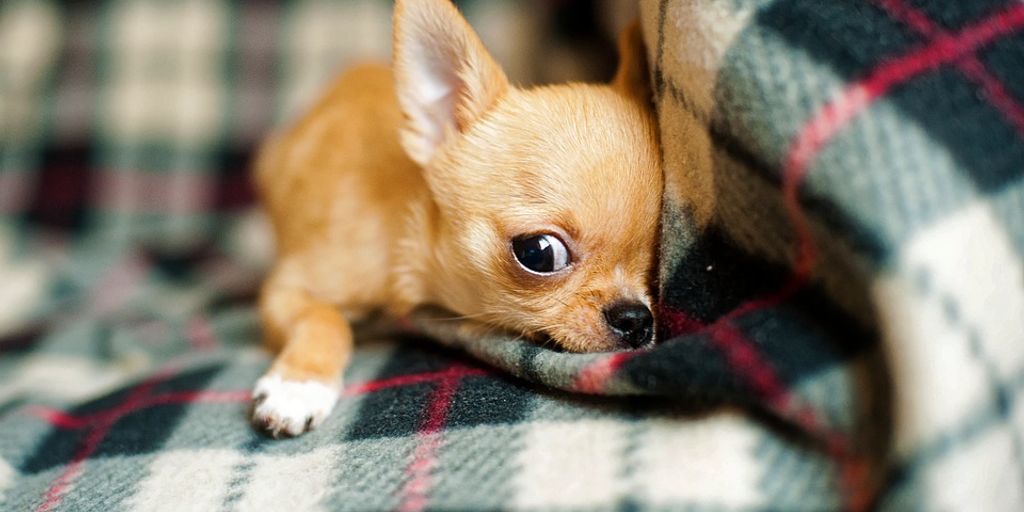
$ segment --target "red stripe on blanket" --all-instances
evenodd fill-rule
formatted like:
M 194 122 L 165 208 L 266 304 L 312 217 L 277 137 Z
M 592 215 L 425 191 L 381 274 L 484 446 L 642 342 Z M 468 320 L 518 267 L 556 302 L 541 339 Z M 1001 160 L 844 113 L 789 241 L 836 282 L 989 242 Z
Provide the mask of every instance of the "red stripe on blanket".
M 138 385 L 121 404 L 109 410 L 85 416 L 75 416 L 59 410 L 38 406 L 27 406 L 23 412 L 44 420 L 56 427 L 63 429 L 91 428 L 71 461 L 46 492 L 36 512 L 47 512 L 59 505 L 63 497 L 82 472 L 82 465 L 95 451 L 106 437 L 113 426 L 126 415 L 151 406 L 191 403 L 238 403 L 251 399 L 250 391 L 193 391 L 173 392 L 152 396 L 147 396 L 156 385 L 170 377 L 174 373 L 166 369 Z M 455 392 L 464 377 L 489 375 L 485 370 L 457 365 L 442 371 L 421 373 L 371 381 L 351 386 L 344 391 L 344 395 L 349 396 L 373 392 L 389 388 L 431 382 L 437 383 L 427 408 L 426 416 L 418 434 L 419 441 L 411 463 L 406 472 L 409 478 L 402 494 L 403 510 L 418 511 L 425 507 L 430 486 L 430 474 L 436 463 L 436 455 L 442 443 L 440 433 L 444 426 Z
M 609 383 L 616 374 L 624 362 L 625 362 L 643 351 L 634 351 L 632 352 L 617 352 L 601 358 L 581 369 L 574 379 L 573 389 L 579 392 L 591 394 L 599 394 L 605 392 Z
M 75 416 L 60 410 L 35 405 L 26 407 L 25 413 L 44 420 L 56 427 L 69 430 L 95 426 L 119 419 L 128 414 L 157 405 L 167 405 L 191 403 L 227 403 L 248 401 L 252 394 L 248 391 L 185 391 L 168 393 L 147 397 L 143 397 L 131 403 L 131 408 L 127 409 L 124 405 L 105 411 L 84 416 Z
M 796 258 L 791 279 L 775 293 L 743 304 L 719 319 L 709 327 L 713 335 L 730 320 L 757 310 L 777 305 L 787 300 L 808 281 L 816 261 L 816 250 L 807 220 L 800 206 L 798 192 L 810 168 L 811 163 L 830 140 L 853 119 L 894 87 L 904 83 L 921 74 L 952 62 L 999 38 L 1010 34 L 1024 27 L 1024 5 L 1016 4 L 956 33 L 939 35 L 928 44 L 906 54 L 883 63 L 861 80 L 852 84 L 818 111 L 801 129 L 791 146 L 784 164 L 782 189 L 787 213 L 797 235 Z M 745 350 L 731 348 L 733 361 L 744 364 L 744 368 L 761 368 L 754 378 L 766 387 L 762 392 L 773 393 L 775 378 L 755 349 Z M 724 339 L 740 344 L 749 345 L 749 341 L 726 333 L 725 339 L 718 332 L 719 340 Z
M 661 304 L 658 309 L 661 323 L 667 330 L 670 337 L 697 332 L 704 328 L 705 324 L 698 319 L 694 318 L 684 311 Z
M 855 451 L 846 435 L 835 430 L 824 422 L 813 408 L 798 398 L 780 379 L 772 366 L 761 358 L 755 349 L 740 331 L 727 323 L 713 325 L 711 329 L 712 339 L 725 355 L 731 367 L 745 377 L 755 393 L 764 399 L 768 407 L 783 417 L 789 418 L 807 432 L 815 433 L 825 442 L 825 452 L 839 463 L 845 502 L 843 510 L 860 511 L 869 508 L 873 493 L 866 485 L 869 474 L 867 461 Z
M 24 413 L 37 417 L 58 428 L 69 430 L 92 427 L 116 420 L 125 415 L 151 406 L 193 403 L 232 403 L 243 402 L 251 399 L 251 392 L 242 390 L 205 391 L 191 391 L 173 392 L 147 397 L 142 397 L 109 410 L 83 416 L 76 416 L 60 410 L 31 404 L 23 409 Z M 469 377 L 491 375 L 487 370 L 458 366 L 441 371 L 413 374 L 359 383 L 345 388 L 342 393 L 344 397 L 374 392 L 389 388 Z
M 813 410 L 800 406 L 795 412 L 791 394 L 772 367 L 742 334 L 728 323 L 732 319 L 784 302 L 800 290 L 810 278 L 817 260 L 817 250 L 798 197 L 800 189 L 813 161 L 829 141 L 869 106 L 894 88 L 924 73 L 973 55 L 981 47 L 1024 28 L 1024 4 L 1017 4 L 952 34 L 940 33 L 923 46 L 879 65 L 864 78 L 852 84 L 818 111 L 800 130 L 791 145 L 784 163 L 782 180 L 783 198 L 787 214 L 796 234 L 794 269 L 789 280 L 777 291 L 767 296 L 746 302 L 706 327 L 715 343 L 721 348 L 733 369 L 747 378 L 754 391 L 766 399 L 769 406 L 787 417 L 795 419 L 810 431 L 821 431 L 823 426 Z M 842 434 L 825 430 L 829 452 L 842 461 L 846 510 L 862 510 L 869 506 L 872 494 L 865 489 L 866 465 L 851 453 L 849 442 Z M 984 90 L 1011 120 L 1024 119 L 1024 111 L 1006 94 L 1002 84 L 982 76 L 978 69 L 968 64 L 968 72 L 987 85 Z M 924 30 L 929 23 L 922 15 L 906 11 L 906 22 Z M 680 311 L 676 323 L 686 331 L 695 327 Z
M 75 480 L 80 476 L 84 462 L 95 452 L 119 418 L 125 414 L 138 408 L 139 404 L 156 385 L 170 377 L 174 372 L 170 370 L 163 370 L 138 385 L 135 389 L 131 391 L 122 404 L 115 409 L 89 432 L 62 473 L 52 483 L 43 497 L 43 501 L 35 511 L 40 512 L 47 512 L 59 505 L 68 490 L 72 488 Z
M 251 392 L 247 391 L 232 391 L 197 391 L 175 392 L 157 395 L 147 399 L 143 402 L 142 407 L 150 407 L 158 405 L 167 405 L 193 403 L 231 403 L 244 402 L 251 399 Z
M 440 371 L 406 375 L 385 379 L 376 380 L 347 387 L 343 392 L 344 395 L 355 395 L 373 392 L 390 387 L 403 386 L 435 381 L 474 376 L 484 376 L 490 373 L 482 369 L 460 366 L 454 366 L 448 369 Z
M 1007 90 L 1002 82 L 988 70 L 977 56 L 972 54 L 965 56 L 955 64 L 965 75 L 979 85 L 990 103 L 1011 123 L 1020 134 L 1024 137 L 1024 107 Z M 936 24 L 923 12 L 901 0 L 871 0 L 877 5 L 883 9 L 893 18 L 903 23 L 922 35 L 931 37 L 938 36 L 948 36 L 949 33 Z
M 1016 129 L 1020 135 L 1024 138 L 1024 107 L 1013 98 L 1001 81 L 989 72 L 978 58 L 972 56 L 957 64 L 965 74 L 979 85 L 990 103 L 1006 117 Z
M 933 70 L 971 54 L 981 47 L 1024 27 L 1024 5 L 1016 4 L 992 16 L 952 34 L 939 34 L 923 47 L 883 63 L 862 79 L 850 85 L 836 98 L 824 106 L 800 131 L 790 148 L 783 170 L 783 194 L 787 212 L 797 234 L 798 243 L 794 274 L 802 283 L 808 279 L 815 263 L 816 252 L 806 219 L 799 205 L 798 193 L 811 163 L 825 145 L 854 118 L 892 89 L 925 72 Z
M 754 392 L 766 401 L 771 407 L 784 412 L 791 401 L 791 396 L 786 385 L 782 382 L 777 373 L 769 362 L 762 357 L 752 343 L 739 331 L 728 322 L 714 324 L 710 330 L 711 339 L 714 343 L 725 356 L 731 368 L 737 373 L 744 376 Z
M 192 347 L 200 351 L 210 351 L 215 349 L 218 345 L 218 341 L 213 327 L 205 316 L 201 315 L 197 315 L 190 319 L 187 326 L 186 337 Z
M 210 176 L 197 173 L 190 169 L 171 168 L 169 172 L 148 172 L 138 169 L 104 169 L 96 175 L 97 184 L 92 188 L 96 193 L 95 204 L 101 208 L 120 214 L 199 214 L 209 211 L 209 205 L 215 192 L 214 183 Z
M 33 184 L 32 179 L 34 176 L 30 173 L 20 169 L 15 170 L 8 167 L 4 172 L 0 172 L 0 215 L 19 215 L 26 211 L 27 207 L 31 200 L 32 194 L 31 189 Z
M 796 260 L 794 266 L 793 281 L 801 286 L 809 279 L 816 263 L 816 250 L 807 220 L 799 204 L 798 193 L 813 161 L 828 142 L 853 119 L 894 88 L 922 74 L 971 55 L 981 47 L 1024 27 L 1024 4 L 1017 4 L 954 33 L 940 33 L 922 47 L 883 63 L 862 79 L 852 84 L 833 100 L 828 103 L 804 125 L 791 146 L 783 170 L 783 196 L 787 212 L 797 236 Z M 830 449 L 846 462 L 843 470 L 846 510 L 861 510 L 870 505 L 871 496 L 863 484 L 866 475 L 862 463 L 851 458 L 847 440 L 833 438 Z M 914 26 L 923 27 L 923 17 L 911 14 L 907 20 Z M 784 297 L 796 291 L 790 284 L 785 289 L 794 291 L 776 297 Z
M 45 421 L 53 426 L 63 429 L 77 429 L 94 424 L 87 418 L 82 418 L 68 414 L 62 411 L 40 406 L 33 405 L 25 407 L 24 412 L 29 415 L 34 416 Z
M 151 265 L 149 261 L 139 253 L 134 251 L 127 254 L 104 274 L 95 286 L 88 302 L 89 308 L 98 313 L 104 314 L 119 310 L 142 288 L 141 284 L 150 276 Z
M 403 512 L 419 512 L 426 508 L 429 491 L 432 485 L 431 477 L 433 470 L 437 463 L 437 455 L 443 443 L 442 432 L 456 392 L 461 381 L 460 372 L 463 368 L 456 366 L 450 369 L 448 373 L 451 377 L 440 380 L 433 392 L 426 410 L 426 415 L 417 435 L 417 445 L 410 464 L 405 471 L 406 483 L 401 490 L 399 510 Z

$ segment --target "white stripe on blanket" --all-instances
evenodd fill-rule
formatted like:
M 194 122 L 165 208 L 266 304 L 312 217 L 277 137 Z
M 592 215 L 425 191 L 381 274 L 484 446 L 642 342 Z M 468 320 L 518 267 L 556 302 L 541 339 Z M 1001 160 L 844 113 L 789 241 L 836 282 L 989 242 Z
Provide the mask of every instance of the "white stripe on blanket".
M 46 296 L 52 277 L 41 260 L 22 257 L 15 258 L 16 242 L 10 226 L 0 224 L 0 305 L 0 335 L 10 333 L 21 327 L 25 319 L 30 317 Z M 0 192 L 0 205 L 3 205 L 3 192 Z M 1 213 L 4 206 L 0 206 Z
M 334 469 L 340 459 L 338 445 L 316 450 L 305 454 L 280 456 L 255 456 L 255 466 L 237 507 L 238 512 L 252 511 L 256 512 L 270 510 L 320 510 L 329 494 L 333 493 L 332 478 L 335 478 Z
M 879 310 L 888 340 L 887 345 L 895 382 L 896 444 L 897 453 L 908 454 L 921 443 L 953 428 L 965 420 L 965 414 L 991 399 L 987 371 L 997 370 L 1001 380 L 1024 366 L 1024 306 L 1020 294 L 991 295 L 993 290 L 1001 290 L 1006 282 L 1024 282 L 1019 260 L 986 205 L 979 205 L 965 209 L 922 233 L 909 243 L 900 260 L 902 280 L 884 278 L 876 289 Z
M 122 141 L 153 140 L 174 140 L 186 147 L 199 146 L 216 138 L 224 105 L 220 89 L 224 86 L 221 78 L 226 40 L 219 35 L 228 30 L 229 14 L 226 5 L 216 2 L 190 1 L 164 5 L 141 2 L 130 3 L 125 9 L 116 9 L 110 23 L 112 59 L 120 64 L 112 68 L 102 126 L 108 136 Z M 173 49 L 181 74 L 189 79 L 169 80 L 164 73 L 145 72 L 152 63 L 149 59 L 162 48 Z
M 25 395 L 30 396 L 34 400 L 51 400 L 69 402 L 92 398 L 119 387 L 149 369 L 149 362 L 141 354 L 136 358 L 125 358 L 115 362 L 119 364 L 103 364 L 97 360 L 80 357 L 43 353 L 26 358 L 10 375 L 0 377 L 0 403 Z
M 216 449 L 218 450 L 191 450 L 173 451 L 160 455 L 150 467 L 148 476 L 139 484 L 137 493 L 128 500 L 125 508 L 136 512 L 163 511 L 169 512 L 191 510 L 197 511 L 212 510 L 219 510 L 226 497 L 229 482 L 234 475 L 232 469 L 243 459 L 243 455 L 233 450 Z
M 962 326 L 976 329 L 983 352 L 987 353 L 1002 379 L 1009 379 L 1024 367 L 1024 293 L 996 293 L 1008 282 L 1024 287 L 1024 266 L 1001 222 L 994 217 L 990 204 L 981 203 L 965 209 L 924 232 L 909 243 L 902 258 L 909 269 L 928 268 L 936 295 L 943 296 L 951 294 L 959 310 L 959 320 Z
M 1014 459 L 1013 431 L 1003 426 L 988 430 L 978 441 L 960 447 L 939 462 L 926 468 L 922 476 L 924 483 L 920 487 L 929 491 L 923 499 L 921 510 L 967 510 L 990 511 L 1024 511 L 1024 496 L 1019 482 L 1020 476 L 1019 467 Z
M 1016 401 L 1010 377 L 1024 369 L 1024 301 L 1019 293 L 994 294 L 1010 282 L 1024 282 L 1020 261 L 986 204 L 966 208 L 917 235 L 900 255 L 898 277 L 884 277 L 875 288 L 894 384 L 896 453 L 903 457 L 932 457 L 924 460 L 909 458 L 908 478 L 916 480 L 916 487 L 925 491 L 927 509 L 1023 510 L 1018 457 L 1006 421 L 998 416 L 1000 389 Z M 953 442 L 952 448 L 939 449 Z
M 726 53 L 741 30 L 749 26 L 749 19 L 754 12 L 750 5 L 736 6 L 716 0 L 698 0 L 673 4 L 666 13 L 664 32 L 663 65 L 667 74 L 677 80 L 685 82 L 685 88 L 700 116 L 709 116 L 713 108 L 715 77 Z M 643 7 L 647 12 L 657 12 L 656 2 L 647 2 Z M 652 24 L 652 29 L 658 25 Z
M 3 508 L 4 498 L 5 492 L 12 487 L 18 474 L 18 473 L 7 461 L 0 457 L 0 508 Z
M 763 477 L 764 468 L 753 455 L 759 437 L 764 435 L 756 425 L 736 414 L 722 413 L 697 421 L 665 420 L 651 423 L 643 435 L 650 438 L 639 443 L 642 448 L 638 470 L 643 491 L 652 506 L 670 506 L 688 503 L 711 503 L 724 508 L 756 507 L 767 502 L 761 492 L 759 483 Z
M 619 474 L 627 425 L 618 422 L 593 421 L 576 423 L 543 423 L 532 426 L 525 436 L 525 449 L 519 454 L 517 466 L 521 468 L 514 494 L 517 500 L 515 508 L 523 509 L 584 508 L 610 503 L 622 495 L 625 483 Z

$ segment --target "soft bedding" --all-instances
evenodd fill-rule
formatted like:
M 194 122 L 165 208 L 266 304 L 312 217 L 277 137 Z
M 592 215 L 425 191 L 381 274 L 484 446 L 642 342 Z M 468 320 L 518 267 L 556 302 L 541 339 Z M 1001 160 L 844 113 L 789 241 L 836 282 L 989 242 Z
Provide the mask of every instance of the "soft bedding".
M 253 301 L 269 246 L 246 181 L 252 144 L 273 120 L 288 116 L 327 74 L 323 46 L 357 6 L 379 17 L 337 37 L 386 41 L 387 2 L 253 2 L 5 2 L 0 16 L 0 510 L 865 510 L 1021 510 L 1024 499 L 1024 4 L 1014 1 L 642 0 L 641 20 L 649 51 L 667 175 L 660 274 L 661 345 L 647 352 L 575 355 L 504 337 L 483 337 L 439 311 L 421 311 L 400 323 L 364 332 L 337 411 L 319 430 L 300 438 L 275 442 L 248 427 L 248 390 L 270 360 L 261 350 Z

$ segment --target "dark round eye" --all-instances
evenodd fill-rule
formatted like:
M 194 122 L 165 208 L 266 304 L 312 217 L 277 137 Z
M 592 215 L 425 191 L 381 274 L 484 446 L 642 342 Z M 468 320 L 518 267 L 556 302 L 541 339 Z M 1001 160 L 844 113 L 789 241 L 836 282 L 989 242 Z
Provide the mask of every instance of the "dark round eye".
M 569 266 L 570 262 L 569 252 L 564 243 L 556 236 L 549 234 L 534 234 L 518 236 L 512 240 L 513 253 L 522 267 L 534 273 L 547 274 L 557 272 Z

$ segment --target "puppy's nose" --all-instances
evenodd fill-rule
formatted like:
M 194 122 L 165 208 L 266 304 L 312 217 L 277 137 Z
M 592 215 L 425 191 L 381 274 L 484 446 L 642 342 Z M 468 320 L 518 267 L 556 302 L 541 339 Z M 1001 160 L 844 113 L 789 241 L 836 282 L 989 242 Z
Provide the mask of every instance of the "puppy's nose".
M 651 340 L 653 333 L 653 315 L 647 306 L 638 302 L 618 302 L 612 304 L 604 309 L 604 315 L 607 323 L 613 332 L 629 347 L 638 348 Z

